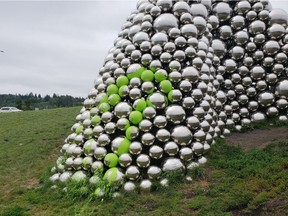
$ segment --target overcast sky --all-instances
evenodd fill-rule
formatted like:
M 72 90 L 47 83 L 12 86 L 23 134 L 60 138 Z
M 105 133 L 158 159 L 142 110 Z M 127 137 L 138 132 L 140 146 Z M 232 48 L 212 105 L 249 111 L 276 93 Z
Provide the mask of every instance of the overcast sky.
M 86 97 L 93 85 L 94 80 L 101 66 L 108 51 L 113 45 L 113 43 L 123 23 L 132 10 L 136 8 L 137 0 L 113 1 L 19 1 L 4 1 L 0 0 L 0 48 L 4 53 L 0 52 L 0 94 L 16 93 L 25 94 L 31 92 L 44 95 L 53 93 L 60 94 Z M 288 10 L 288 0 L 270 0 L 273 7 Z

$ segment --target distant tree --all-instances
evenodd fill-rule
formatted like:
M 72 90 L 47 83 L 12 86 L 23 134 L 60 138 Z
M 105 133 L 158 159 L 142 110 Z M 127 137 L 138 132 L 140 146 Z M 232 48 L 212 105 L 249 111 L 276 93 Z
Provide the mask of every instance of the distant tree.
M 16 108 L 21 109 L 22 111 L 23 107 L 23 104 L 21 99 L 17 99 L 16 102 Z
M 48 95 L 47 95 L 43 98 L 40 94 L 36 95 L 38 94 L 29 93 L 31 94 L 24 94 L 26 95 L 20 94 L 15 95 L 9 94 L 0 94 L 0 107 L 9 106 L 17 107 L 18 108 L 24 110 L 34 109 L 34 107 L 36 107 L 40 109 L 44 109 L 60 107 L 62 107 L 81 106 L 84 99 L 85 98 L 74 97 L 67 95 L 63 96 L 65 95 L 60 96 L 56 94 L 53 94 L 54 98 Z
M 24 101 L 25 109 L 26 110 L 31 110 L 32 109 L 31 104 L 32 104 L 31 99 L 28 99 Z
M 47 94 L 44 98 L 44 101 L 47 102 L 49 101 L 51 97 L 48 95 Z

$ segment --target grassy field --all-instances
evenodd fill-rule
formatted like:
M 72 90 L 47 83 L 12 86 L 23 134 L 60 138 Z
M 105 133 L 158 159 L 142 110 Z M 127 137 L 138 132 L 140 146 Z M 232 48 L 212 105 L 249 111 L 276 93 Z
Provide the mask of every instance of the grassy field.
M 163 188 L 148 194 L 139 194 L 135 193 L 127 194 L 122 193 L 121 197 L 103 201 L 71 197 L 60 191 L 51 189 L 49 184 L 45 183 L 48 175 L 48 170 L 53 166 L 56 159 L 60 154 L 59 150 L 69 132 L 80 107 L 40 111 L 33 111 L 18 113 L 0 114 L 0 215 L 114 215 L 256 215 L 288 215 L 288 140 L 272 144 L 262 149 L 254 149 L 244 152 L 241 148 L 231 146 L 220 138 L 208 156 L 209 160 L 208 164 L 192 172 L 193 182 L 188 182 L 182 179 L 172 178 L 169 188 Z

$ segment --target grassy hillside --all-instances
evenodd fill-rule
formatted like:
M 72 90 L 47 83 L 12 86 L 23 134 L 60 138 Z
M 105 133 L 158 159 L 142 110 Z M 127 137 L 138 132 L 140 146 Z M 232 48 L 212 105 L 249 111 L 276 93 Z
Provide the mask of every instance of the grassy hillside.
M 59 149 L 62 145 L 65 137 L 69 134 L 71 126 L 80 109 L 80 107 L 60 109 L 17 113 L 0 114 L 0 215 L 129 215 L 243 215 L 288 215 L 288 140 L 272 144 L 262 149 L 249 150 L 244 152 L 241 148 L 231 146 L 220 139 L 214 147 L 208 157 L 209 161 L 207 165 L 196 170 L 192 173 L 193 181 L 189 182 L 175 178 L 171 179 L 170 187 L 147 194 L 124 194 L 120 197 L 115 199 L 100 201 L 81 198 L 73 198 L 58 190 L 53 190 L 45 181 L 48 175 L 48 167 L 52 167 L 59 154 Z

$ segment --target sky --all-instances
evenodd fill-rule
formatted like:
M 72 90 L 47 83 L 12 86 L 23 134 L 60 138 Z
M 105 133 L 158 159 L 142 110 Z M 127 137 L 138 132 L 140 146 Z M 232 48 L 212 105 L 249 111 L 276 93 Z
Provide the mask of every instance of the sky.
M 94 80 L 97 76 L 99 70 L 104 63 L 104 59 L 116 38 L 120 30 L 122 25 L 131 12 L 136 8 L 137 0 L 91 1 L 8 1 L 0 0 L 0 50 L 5 51 L 0 53 L 0 94 L 27 94 L 31 92 L 44 95 L 49 94 L 70 95 L 79 97 L 86 97 L 93 86 Z M 288 0 L 270 0 L 274 8 L 281 8 L 288 11 Z

